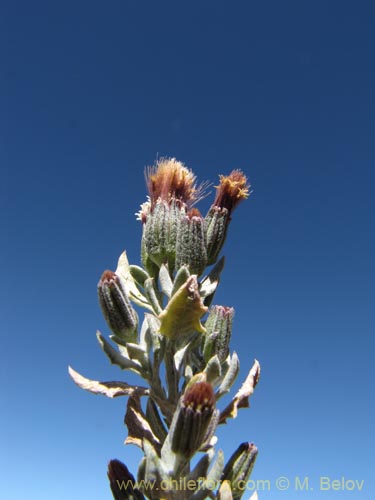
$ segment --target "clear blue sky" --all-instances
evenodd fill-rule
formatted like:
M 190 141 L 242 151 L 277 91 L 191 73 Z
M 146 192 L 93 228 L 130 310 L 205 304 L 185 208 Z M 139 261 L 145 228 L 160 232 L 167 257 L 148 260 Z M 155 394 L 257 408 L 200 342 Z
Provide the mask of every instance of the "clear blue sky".
M 80 391 L 67 376 L 68 363 L 88 377 L 105 380 L 135 379 L 110 365 L 95 341 L 96 328 L 108 333 L 97 304 L 96 285 L 103 269 L 114 269 L 119 255 L 126 248 L 132 263 L 138 263 L 141 228 L 134 215 L 145 198 L 143 169 L 159 156 L 173 156 L 192 167 L 201 180 L 217 181 L 217 174 L 241 167 L 253 185 L 253 196 L 236 211 L 225 250 L 227 265 L 216 302 L 236 307 L 232 348 L 240 354 L 241 370 L 237 388 L 256 356 L 264 369 L 250 410 L 241 410 L 239 417 L 219 432 L 220 444 L 228 458 L 239 442 L 253 440 L 261 450 L 252 479 L 271 479 L 272 491 L 261 493 L 260 499 L 372 499 L 375 494 L 373 474 L 374 440 L 374 269 L 375 51 L 374 4 L 370 1 L 162 1 L 17 1 L 3 2 L 0 20 L 0 50 L 2 54 L 0 89 L 1 247 L 1 374 L 3 389 L 1 410 L 0 493 L 4 500 L 100 500 L 110 498 L 106 475 L 107 460 L 115 457 L 125 461 L 134 472 L 141 455 L 135 447 L 125 446 L 124 399 L 110 400 Z M 365 480 L 363 492 L 319 492 L 318 477 Z M 278 491 L 273 482 L 280 476 L 310 476 L 314 492 Z

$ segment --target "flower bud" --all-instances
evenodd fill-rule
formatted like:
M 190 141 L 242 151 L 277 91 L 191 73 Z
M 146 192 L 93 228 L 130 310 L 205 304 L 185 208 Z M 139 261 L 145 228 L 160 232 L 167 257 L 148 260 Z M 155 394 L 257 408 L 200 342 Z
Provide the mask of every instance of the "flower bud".
M 245 491 L 246 484 L 254 466 L 258 451 L 256 447 L 253 443 L 243 442 L 238 448 L 231 457 L 225 467 L 223 472 L 222 479 L 223 481 L 228 480 L 231 485 L 233 500 L 239 500 Z
M 143 236 L 143 244 L 145 255 L 159 267 L 164 263 L 173 269 L 175 261 L 177 232 L 182 218 L 187 214 L 184 206 L 178 206 L 177 201 L 172 201 L 170 205 L 161 200 L 158 200 L 149 215 L 144 225 Z
M 211 265 L 215 263 L 224 244 L 230 219 L 228 209 L 212 206 L 205 218 L 207 245 L 207 264 Z
M 207 332 L 206 336 L 204 337 L 203 352 L 203 356 L 206 364 L 212 356 L 217 355 L 221 363 L 225 361 L 229 353 L 229 347 L 232 331 L 232 325 L 234 314 L 234 309 L 230 307 L 220 306 L 212 306 L 205 324 Z
M 145 238 L 145 224 L 143 227 L 143 233 L 141 241 L 141 261 L 144 267 L 148 273 L 150 277 L 157 277 L 158 275 L 159 270 L 159 266 L 150 258 L 146 247 Z
M 172 451 L 183 456 L 189 460 L 205 441 L 207 431 L 215 410 L 215 399 L 212 385 L 206 382 L 198 382 L 190 386 L 182 397 L 171 427 L 172 436 L 171 445 Z
M 138 490 L 134 488 L 135 480 L 133 476 L 129 471 L 125 465 L 117 459 L 114 459 L 109 462 L 107 475 L 109 480 L 112 493 L 115 500 L 144 500 L 143 494 Z
M 181 218 L 178 228 L 176 247 L 176 256 L 175 269 L 176 273 L 183 265 L 187 265 L 191 274 L 201 275 L 207 264 L 206 238 L 205 223 L 198 209 L 193 209 L 186 214 L 186 216 Z
M 98 284 L 98 292 L 99 302 L 105 319 L 109 327 L 117 338 L 126 342 L 132 342 L 136 341 L 137 335 L 138 317 L 130 302 L 129 298 L 119 276 L 115 273 L 107 270 L 103 274 Z

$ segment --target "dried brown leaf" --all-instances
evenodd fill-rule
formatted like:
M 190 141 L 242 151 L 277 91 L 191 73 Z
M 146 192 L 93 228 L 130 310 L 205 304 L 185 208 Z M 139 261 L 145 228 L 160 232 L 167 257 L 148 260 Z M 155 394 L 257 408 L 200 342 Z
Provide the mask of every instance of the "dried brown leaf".
M 221 412 L 220 417 L 219 423 L 221 424 L 226 423 L 227 418 L 236 418 L 239 408 L 249 407 L 249 397 L 253 394 L 255 386 L 256 386 L 259 380 L 260 374 L 260 364 L 256 359 L 246 379 L 237 393 L 227 407 Z
M 100 394 L 110 398 L 122 396 L 131 396 L 134 394 L 141 396 L 148 395 L 150 391 L 146 388 L 141 386 L 133 386 L 124 382 L 114 381 L 102 382 L 88 379 L 77 372 L 71 367 L 68 368 L 69 374 L 75 383 L 81 388 L 95 394 Z
M 161 445 L 159 440 L 155 435 L 152 430 L 141 407 L 140 397 L 138 394 L 134 394 L 128 399 L 127 410 L 125 416 L 125 423 L 128 429 L 128 436 L 125 441 L 125 444 L 134 444 L 143 449 L 143 440 L 146 439 L 153 445 L 155 449 L 160 451 Z

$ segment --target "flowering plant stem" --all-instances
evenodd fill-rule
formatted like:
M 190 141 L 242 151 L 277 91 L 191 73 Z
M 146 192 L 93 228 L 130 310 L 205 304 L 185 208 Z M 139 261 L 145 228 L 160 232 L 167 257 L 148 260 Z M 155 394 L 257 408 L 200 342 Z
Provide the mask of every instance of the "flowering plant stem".
M 176 352 L 175 346 L 173 340 L 167 340 L 166 345 L 165 363 L 166 369 L 166 375 L 168 391 L 168 401 L 174 405 L 176 405 L 178 398 L 179 375 L 175 367 L 174 361 L 174 357 Z
M 137 481 L 125 465 L 115 458 L 108 463 L 108 476 L 113 497 L 117 500 L 164 499 L 201 500 L 208 498 L 223 500 L 241 499 L 257 455 L 257 448 L 250 442 L 243 442 L 225 464 L 222 451 L 215 452 L 217 426 L 237 416 L 238 409 L 249 406 L 249 400 L 259 379 L 260 367 L 256 360 L 242 386 L 225 408 L 219 410 L 218 402 L 232 387 L 239 371 L 238 355 L 230 350 L 234 308 L 212 304 L 224 265 L 224 258 L 218 259 L 226 238 L 233 209 L 250 194 L 247 179 L 241 171 L 235 169 L 229 176 L 221 176 L 214 201 L 205 218 L 193 205 L 203 196 L 205 185 L 197 186 L 195 175 L 181 163 L 173 159 L 163 159 L 147 171 L 148 201 L 142 204 L 138 217 L 142 223 L 141 259 L 143 266 L 129 265 L 125 251 L 120 257 L 116 272 L 105 271 L 98 284 L 99 303 L 111 333 L 109 342 L 99 331 L 97 335 L 100 346 L 112 364 L 135 373 L 146 381 L 146 386 L 131 385 L 125 382 L 100 382 L 88 379 L 69 368 L 70 375 L 78 386 L 95 394 L 111 397 L 128 397 L 125 421 L 128 431 L 127 443 L 140 447 L 145 455 L 138 466 Z M 141 326 L 136 308 L 146 310 Z M 192 469 L 191 461 L 196 454 L 201 455 Z M 208 266 L 212 266 L 207 275 L 202 276 Z

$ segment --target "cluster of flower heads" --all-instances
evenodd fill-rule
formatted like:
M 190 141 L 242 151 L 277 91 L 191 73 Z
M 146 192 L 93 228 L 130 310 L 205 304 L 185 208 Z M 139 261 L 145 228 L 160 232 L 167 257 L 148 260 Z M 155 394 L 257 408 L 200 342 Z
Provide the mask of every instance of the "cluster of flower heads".
M 196 177 L 192 171 L 173 158 L 160 160 L 156 165 L 146 170 L 146 181 L 149 193 L 149 198 L 147 202 L 141 205 L 141 209 L 137 215 L 143 224 L 142 249 L 142 263 L 151 275 L 155 275 L 162 264 L 167 264 L 171 273 L 178 270 L 182 265 L 188 266 L 191 273 L 200 275 L 207 265 L 215 264 L 225 240 L 232 212 L 238 204 L 249 196 L 249 187 L 246 176 L 239 170 L 234 170 L 227 176 L 221 175 L 219 184 L 216 188 L 216 194 L 213 204 L 204 218 L 194 205 L 205 196 L 207 184 L 197 184 Z

